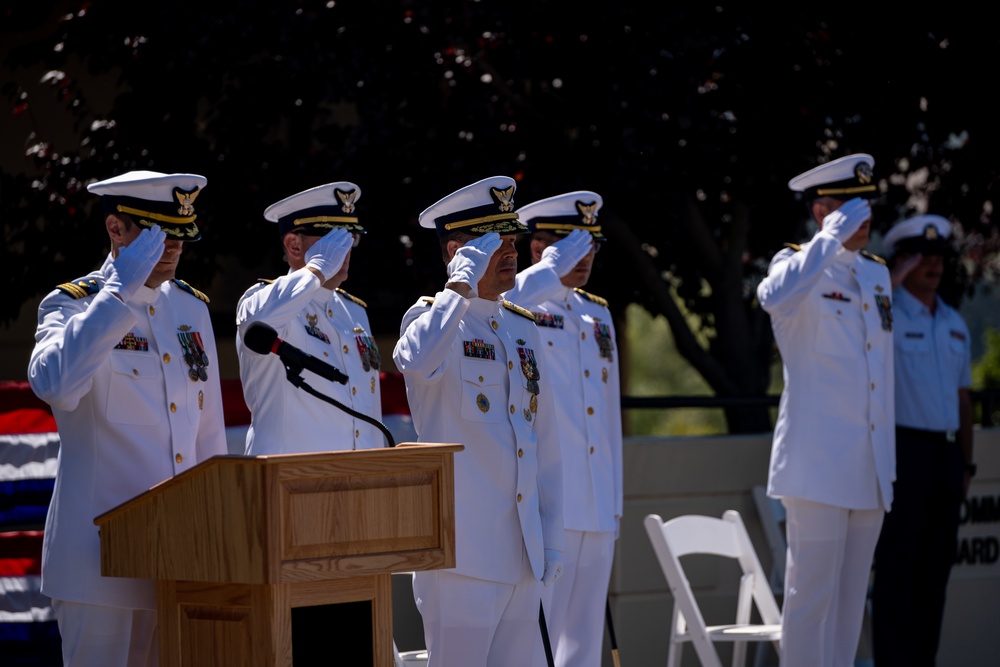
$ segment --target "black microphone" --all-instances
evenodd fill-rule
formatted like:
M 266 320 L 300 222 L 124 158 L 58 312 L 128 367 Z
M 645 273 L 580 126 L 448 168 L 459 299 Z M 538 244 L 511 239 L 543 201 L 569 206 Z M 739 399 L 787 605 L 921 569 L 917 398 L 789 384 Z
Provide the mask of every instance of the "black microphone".
M 244 344 L 251 350 L 262 355 L 273 353 L 277 355 L 285 365 L 299 370 L 306 369 L 325 379 L 343 384 L 347 382 L 349 377 L 331 365 L 280 339 L 275 329 L 262 322 L 253 322 L 248 327 L 243 337 Z

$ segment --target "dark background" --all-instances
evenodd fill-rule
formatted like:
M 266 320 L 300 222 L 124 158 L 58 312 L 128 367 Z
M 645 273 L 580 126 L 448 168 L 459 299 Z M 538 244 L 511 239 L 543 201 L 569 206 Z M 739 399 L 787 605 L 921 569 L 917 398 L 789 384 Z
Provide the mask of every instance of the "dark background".
M 630 302 L 668 319 L 678 349 L 719 396 L 759 396 L 766 393 L 775 352 L 768 319 L 754 301 L 755 286 L 781 243 L 809 238 L 805 207 L 787 187 L 788 179 L 821 162 L 857 151 L 872 154 L 882 194 L 875 206 L 875 239 L 894 222 L 916 212 L 939 213 L 954 220 L 961 254 L 944 291 L 952 302 L 991 288 L 996 276 L 997 103 L 996 99 L 997 31 L 985 11 L 953 3 L 916 10 L 902 3 L 803 4 L 776 11 L 752 2 L 696 3 L 441 2 L 319 1 L 231 3 L 5 0 L 0 5 L 0 98 L 7 104 L 0 127 L 0 212 L 4 225 L 0 322 L 8 326 L 26 303 L 98 266 L 108 248 L 98 209 L 85 184 L 134 169 L 204 173 L 209 185 L 197 201 L 205 239 L 186 247 L 179 276 L 210 293 L 217 336 L 232 336 L 236 298 L 249 285 L 245 276 L 273 277 L 285 271 L 274 226 L 261 217 L 267 205 L 306 188 L 337 180 L 353 180 L 362 190 L 357 212 L 369 232 L 354 254 L 346 289 L 366 301 L 375 333 L 394 337 L 403 311 L 420 296 L 440 290 L 444 276 L 434 233 L 416 225 L 419 212 L 444 195 L 481 178 L 504 173 L 517 179 L 516 205 L 569 190 L 596 189 L 606 202 L 599 216 L 610 236 L 587 289 L 610 300 L 619 321 Z M 765 412 L 732 410 L 726 413 L 732 430 L 767 430 Z

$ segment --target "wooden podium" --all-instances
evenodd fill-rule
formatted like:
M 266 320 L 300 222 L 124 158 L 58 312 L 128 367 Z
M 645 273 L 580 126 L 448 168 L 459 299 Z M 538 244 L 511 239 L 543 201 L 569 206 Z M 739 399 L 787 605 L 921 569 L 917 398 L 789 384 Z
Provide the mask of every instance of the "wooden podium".
M 455 566 L 453 456 L 463 445 L 402 443 L 394 448 L 250 457 L 218 455 L 95 518 L 100 534 L 102 575 L 157 579 L 161 667 L 224 666 L 293 666 L 293 643 L 296 667 L 309 664 L 366 664 L 389 667 L 393 664 L 391 572 L 447 568 Z

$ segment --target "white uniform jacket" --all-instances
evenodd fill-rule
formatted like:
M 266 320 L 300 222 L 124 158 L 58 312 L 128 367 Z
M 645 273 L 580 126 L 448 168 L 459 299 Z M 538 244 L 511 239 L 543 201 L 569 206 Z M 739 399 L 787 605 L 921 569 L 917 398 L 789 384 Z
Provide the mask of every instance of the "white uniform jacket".
M 895 471 L 894 392 L 891 287 L 888 268 L 868 253 L 847 251 L 831 234 L 821 231 L 799 249 L 786 248 L 775 255 L 757 293 L 761 306 L 769 313 L 775 338 L 783 361 L 784 384 L 773 440 L 768 485 L 768 495 L 795 497 L 849 509 L 890 509 Z
M 237 349 L 244 397 L 251 412 L 251 424 L 247 432 L 246 454 L 254 455 L 379 448 L 385 446 L 384 436 L 378 428 L 289 383 L 282 360 L 275 354 L 262 355 L 245 348 L 243 334 L 251 323 L 261 321 L 274 328 L 282 340 L 335 367 L 350 378 L 346 384 L 337 383 L 304 370 L 301 376 L 310 387 L 359 413 L 381 422 L 381 397 L 379 379 L 381 361 L 363 302 L 343 291 L 324 288 L 318 277 L 306 269 L 301 269 L 271 281 L 263 281 L 252 287 L 241 297 L 237 307 Z
M 546 365 L 536 356 L 541 342 L 529 312 L 500 300 L 467 299 L 447 288 L 432 298 L 421 298 L 404 316 L 393 359 L 405 378 L 407 396 L 419 442 L 460 443 L 466 448 L 455 455 L 456 567 L 451 572 L 494 582 L 517 584 L 521 579 L 522 552 L 526 550 L 535 577 L 542 578 L 545 548 L 563 550 L 562 485 L 559 445 L 553 428 L 553 390 Z
M 168 281 L 155 289 L 142 286 L 127 305 L 104 288 L 111 257 L 101 269 L 50 293 L 40 303 L 34 347 L 27 372 L 32 390 L 52 407 L 61 440 L 54 490 L 45 528 L 42 559 L 42 591 L 51 598 L 124 608 L 156 609 L 155 581 L 101 576 L 99 537 L 94 518 L 211 456 L 227 454 L 216 341 L 203 295 L 179 281 Z
M 894 289 L 894 312 L 896 419 L 898 425 L 933 431 L 957 431 L 960 425 L 958 390 L 971 387 L 971 339 L 966 323 L 957 311 L 937 297 L 935 315 L 903 286 Z
M 537 264 L 518 273 L 515 288 L 505 294 L 506 298 L 532 311 L 540 334 L 547 372 L 554 390 L 556 428 L 561 445 L 564 499 L 563 510 L 565 527 L 569 530 L 607 532 L 615 531 L 623 508 L 622 435 L 619 360 L 612 317 L 605 301 L 582 290 L 565 287 L 551 267 Z

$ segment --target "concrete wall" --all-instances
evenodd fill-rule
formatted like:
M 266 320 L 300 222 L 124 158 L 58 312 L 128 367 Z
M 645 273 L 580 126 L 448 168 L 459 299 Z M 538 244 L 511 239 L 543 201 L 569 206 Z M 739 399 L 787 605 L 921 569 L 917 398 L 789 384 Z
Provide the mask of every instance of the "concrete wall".
M 672 600 L 642 524 L 647 514 L 656 513 L 664 519 L 692 513 L 720 516 L 727 508 L 740 511 L 765 570 L 771 568 L 770 552 L 750 493 L 753 486 L 766 483 L 771 437 L 769 433 L 756 436 L 679 437 L 636 437 L 625 440 L 625 510 L 612 578 L 610 596 L 621 664 L 628 667 L 665 664 Z M 968 558 L 953 569 L 938 664 L 971 667 L 994 667 L 1000 654 L 1000 562 L 997 551 L 1000 540 L 1000 429 L 979 429 L 974 440 L 979 469 L 966 506 L 968 522 L 961 527 L 962 551 Z M 706 556 L 691 571 L 692 583 L 708 623 L 730 622 L 730 610 L 735 609 L 736 571 Z M 866 628 L 858 651 L 859 665 L 871 657 Z M 684 648 L 683 666 L 699 665 L 691 646 Z M 778 664 L 775 655 L 768 649 L 766 665 Z M 605 667 L 613 666 L 606 642 Z M 724 664 L 729 661 L 730 652 L 721 650 Z M 751 647 L 747 660 L 752 664 L 755 651 Z

